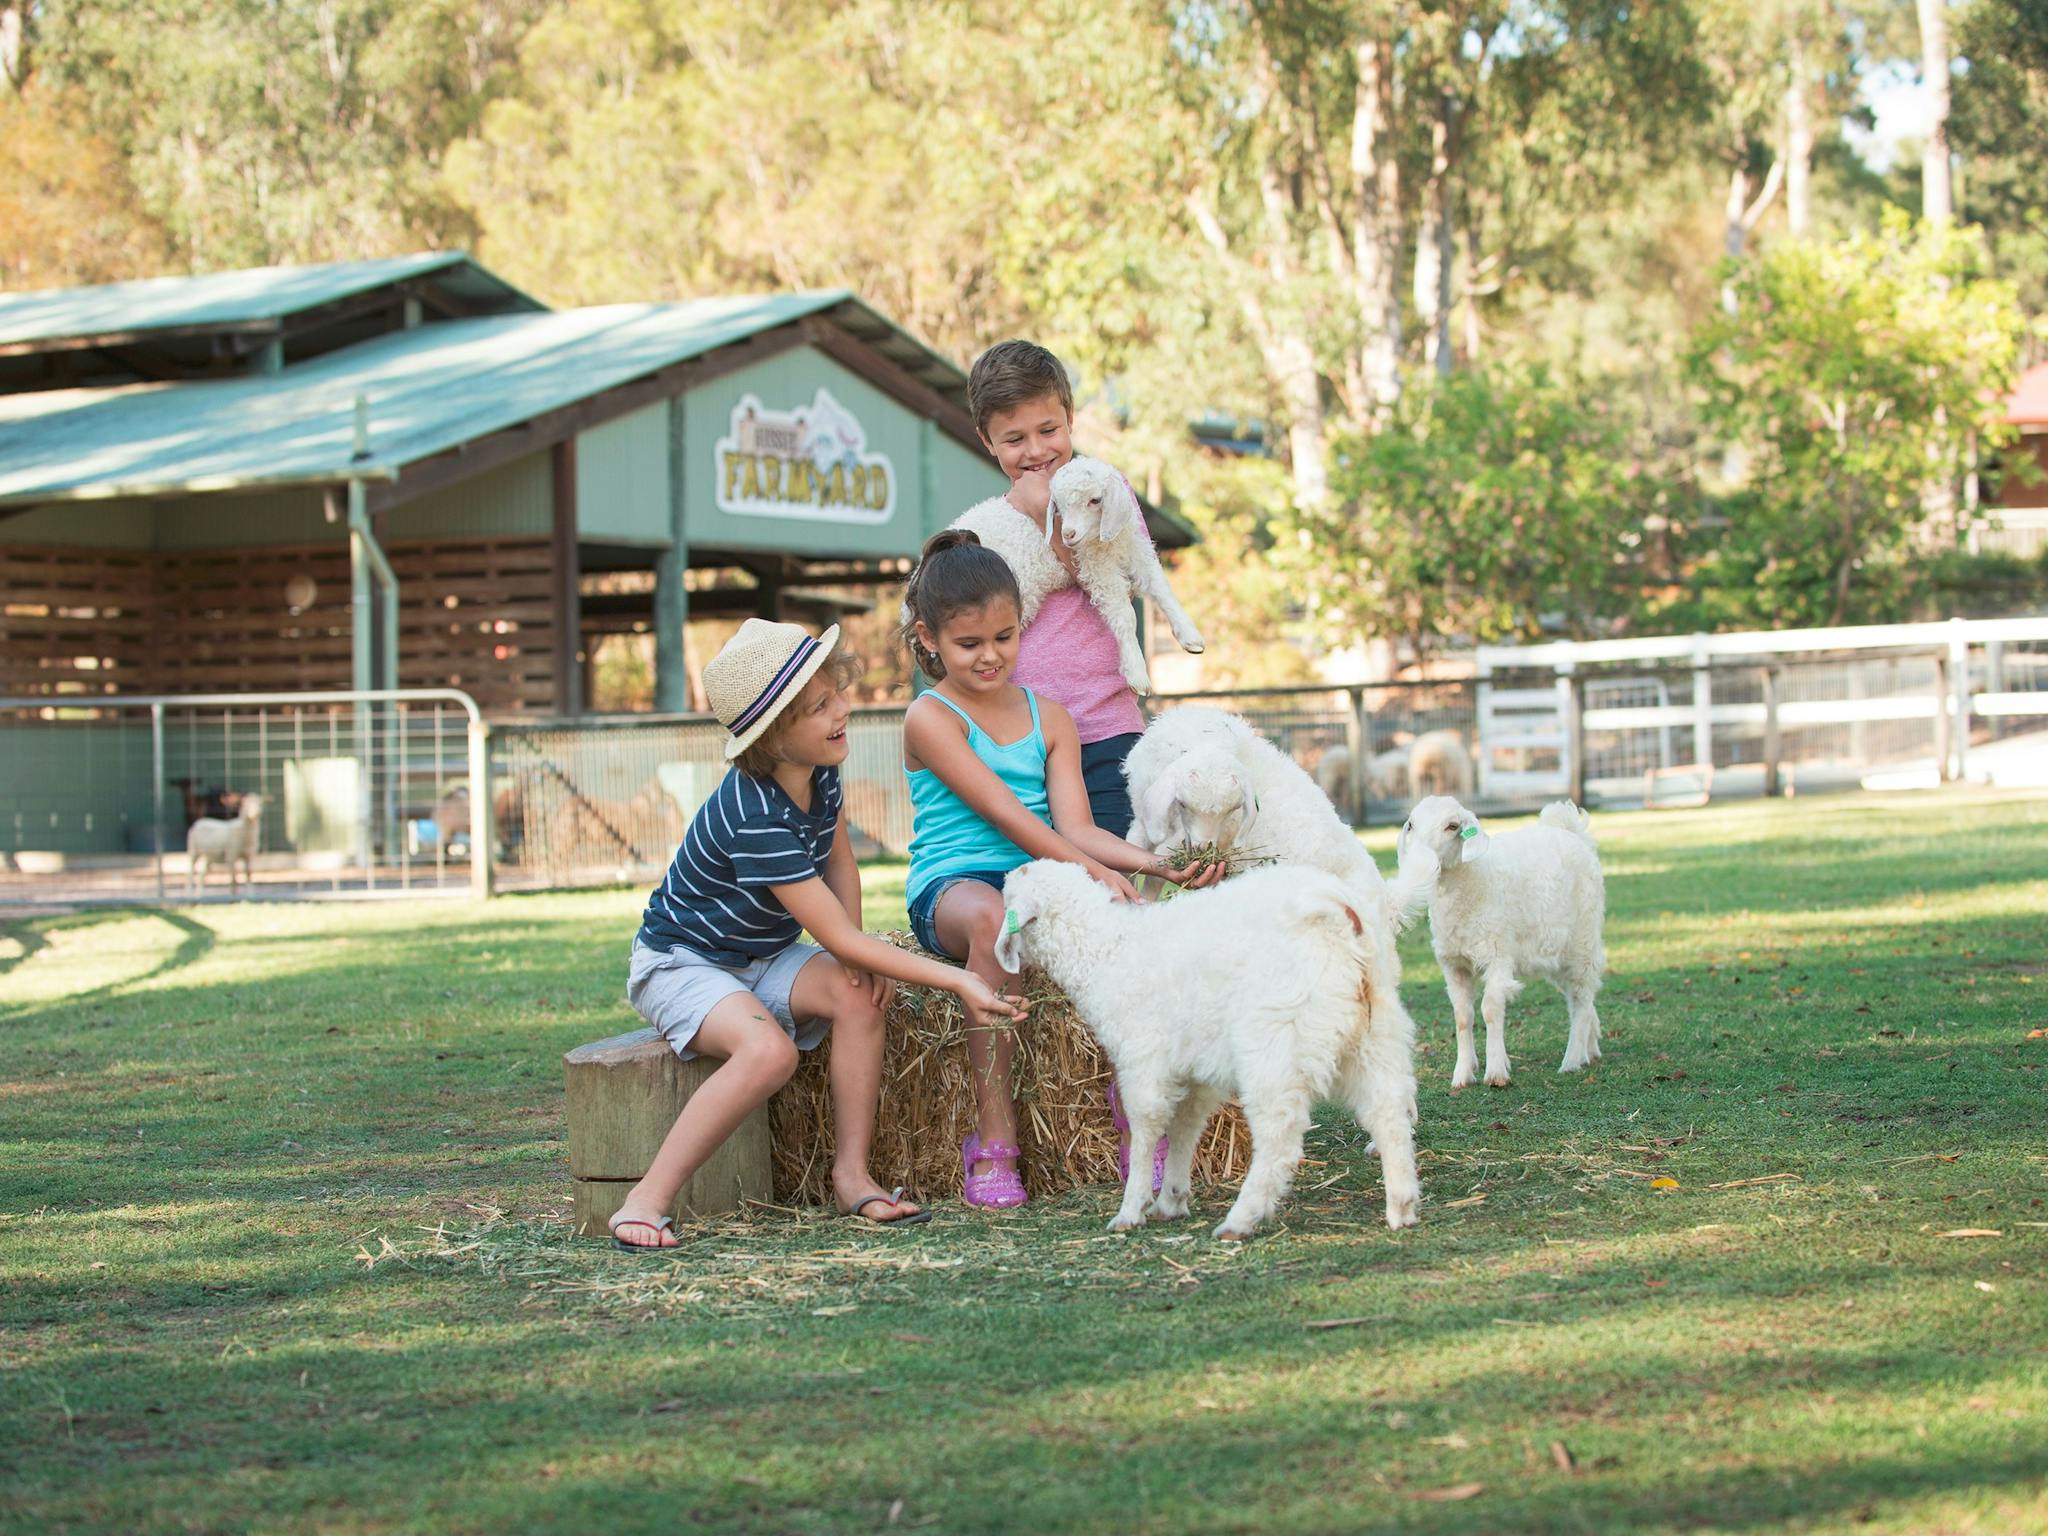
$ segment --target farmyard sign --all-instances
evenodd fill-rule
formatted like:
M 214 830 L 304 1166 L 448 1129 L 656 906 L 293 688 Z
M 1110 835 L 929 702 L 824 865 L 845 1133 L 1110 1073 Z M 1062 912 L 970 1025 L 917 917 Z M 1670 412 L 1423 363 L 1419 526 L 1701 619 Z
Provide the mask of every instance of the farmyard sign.
M 785 412 L 768 410 L 754 394 L 743 395 L 733 407 L 728 434 L 716 441 L 716 507 L 730 514 L 873 524 L 887 522 L 895 510 L 895 473 L 887 455 L 867 452 L 866 433 L 859 421 L 822 386 L 809 404 Z

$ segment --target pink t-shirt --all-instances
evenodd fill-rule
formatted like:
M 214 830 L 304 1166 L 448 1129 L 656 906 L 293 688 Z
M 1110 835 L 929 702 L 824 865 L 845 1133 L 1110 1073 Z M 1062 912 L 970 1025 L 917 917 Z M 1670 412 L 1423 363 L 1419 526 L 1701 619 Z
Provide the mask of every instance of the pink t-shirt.
M 1143 732 L 1145 722 L 1137 697 L 1121 675 L 1117 640 L 1079 585 L 1070 585 L 1045 596 L 1032 623 L 1023 630 L 1013 681 L 1062 705 L 1075 720 L 1079 741 L 1085 745 L 1122 735 Z M 1141 537 L 1150 537 L 1140 524 Z

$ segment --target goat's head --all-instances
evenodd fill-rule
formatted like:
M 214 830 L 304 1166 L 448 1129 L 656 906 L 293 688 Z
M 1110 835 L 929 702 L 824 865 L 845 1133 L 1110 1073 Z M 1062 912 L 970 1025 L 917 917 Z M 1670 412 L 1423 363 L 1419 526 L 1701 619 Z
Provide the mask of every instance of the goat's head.
M 1477 817 L 1452 796 L 1429 796 L 1416 803 L 1404 824 L 1397 841 L 1397 858 L 1405 862 L 1416 848 L 1427 848 L 1436 855 L 1442 867 L 1447 870 L 1457 863 L 1470 863 L 1485 854 L 1489 840 Z
M 1139 514 L 1135 499 L 1121 473 L 1101 461 L 1076 456 L 1053 475 L 1049 492 L 1058 515 L 1063 539 L 1071 549 L 1090 539 L 1113 542 L 1136 523 Z
M 1098 901 L 1106 907 L 1111 901 L 1107 889 L 1098 885 L 1083 867 L 1062 860 L 1035 860 L 1008 873 L 1003 888 L 1005 911 L 1003 927 L 995 946 L 995 958 L 1005 971 L 1015 974 L 1026 964 L 1026 949 L 1035 924 L 1051 909 L 1074 907 Z
M 1228 850 L 1249 831 L 1257 817 L 1257 803 L 1248 772 L 1233 754 L 1216 747 L 1201 747 L 1176 759 L 1147 787 L 1137 808 L 1133 838 L 1156 853 L 1175 846 Z
M 239 819 L 253 823 L 259 820 L 265 804 L 265 797 L 256 793 L 245 793 L 240 798 L 238 809 Z

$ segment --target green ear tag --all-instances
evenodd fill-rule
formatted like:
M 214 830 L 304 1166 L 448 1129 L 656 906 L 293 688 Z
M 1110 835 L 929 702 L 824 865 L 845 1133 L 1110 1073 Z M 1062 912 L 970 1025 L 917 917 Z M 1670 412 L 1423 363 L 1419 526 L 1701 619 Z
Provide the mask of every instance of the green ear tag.
M 1478 835 L 1479 830 L 1476 824 L 1467 824 L 1459 833 L 1460 840 L 1469 840 Z
M 1014 910 L 1006 910 L 1005 925 L 1005 931 L 1012 934 L 1017 933 L 1021 930 L 1021 923 Z

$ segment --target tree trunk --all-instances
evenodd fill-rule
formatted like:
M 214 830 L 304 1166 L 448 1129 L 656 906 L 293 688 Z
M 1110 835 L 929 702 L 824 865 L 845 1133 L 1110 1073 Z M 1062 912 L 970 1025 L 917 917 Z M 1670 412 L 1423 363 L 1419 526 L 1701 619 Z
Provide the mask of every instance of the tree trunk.
M 1422 215 L 1417 237 L 1413 282 L 1414 300 L 1424 337 L 1425 355 L 1440 376 L 1452 372 L 1451 325 L 1451 286 L 1454 262 L 1455 237 L 1451 213 L 1451 171 L 1456 103 L 1448 90 L 1441 93 L 1431 128 L 1432 160 L 1422 199 Z
M 1796 33 L 1789 40 L 1789 80 L 1784 99 L 1786 135 L 1784 156 L 1788 230 L 1795 237 L 1803 237 L 1808 231 L 1810 216 L 1809 184 L 1814 138 L 1810 107 L 1811 86 L 1804 39 Z
M 1398 283 L 1400 259 L 1400 172 L 1394 141 L 1394 49 L 1390 38 L 1366 37 L 1356 45 L 1357 86 L 1354 107 L 1351 161 L 1356 211 L 1353 229 L 1353 265 L 1356 300 L 1364 333 L 1359 364 L 1376 422 L 1383 421 L 1399 397 L 1402 314 Z
M 15 0 L 15 3 L 0 4 L 0 75 L 18 96 L 22 91 L 33 63 L 32 57 L 29 13 L 29 0 Z
M 1923 55 L 1923 75 L 1930 98 L 1930 124 L 1923 155 L 1923 217 L 1932 224 L 1947 225 L 1953 214 L 1953 190 L 1948 129 L 1950 110 L 1950 58 L 1944 0 L 1917 0 Z

